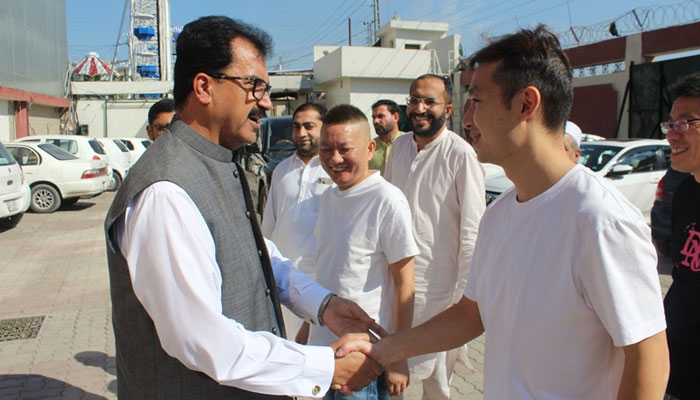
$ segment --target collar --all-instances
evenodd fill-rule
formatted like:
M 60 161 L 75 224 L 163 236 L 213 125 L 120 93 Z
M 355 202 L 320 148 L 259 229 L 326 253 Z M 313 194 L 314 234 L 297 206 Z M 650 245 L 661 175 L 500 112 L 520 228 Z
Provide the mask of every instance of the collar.
M 205 156 L 220 162 L 232 163 L 233 155 L 232 151 L 220 145 L 214 143 L 204 137 L 184 122 L 175 117 L 169 127 L 170 132 L 177 137 L 182 140 L 188 145 Z

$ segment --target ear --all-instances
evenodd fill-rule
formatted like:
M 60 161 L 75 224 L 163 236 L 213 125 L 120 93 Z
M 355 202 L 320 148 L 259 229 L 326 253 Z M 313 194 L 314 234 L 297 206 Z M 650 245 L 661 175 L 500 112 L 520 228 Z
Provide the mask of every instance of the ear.
M 370 139 L 368 146 L 369 154 L 369 158 L 370 160 L 373 156 L 376 146 L 376 140 L 374 139 Z
M 210 104 L 212 100 L 212 95 L 211 91 L 213 86 L 213 78 L 211 78 L 207 75 L 203 73 L 197 73 L 193 79 L 192 86 L 193 84 L 193 94 L 197 101 L 202 104 Z
M 453 103 L 452 105 L 451 103 L 446 105 L 446 117 L 448 120 L 451 116 L 453 111 Z
M 394 113 L 392 114 L 394 119 L 395 123 L 398 123 L 400 119 L 400 114 L 398 113 Z
M 519 116 L 523 121 L 532 118 L 539 110 L 540 112 L 542 107 L 541 98 L 541 94 L 537 88 L 533 86 L 528 86 L 513 98 L 513 108 L 517 107 Z

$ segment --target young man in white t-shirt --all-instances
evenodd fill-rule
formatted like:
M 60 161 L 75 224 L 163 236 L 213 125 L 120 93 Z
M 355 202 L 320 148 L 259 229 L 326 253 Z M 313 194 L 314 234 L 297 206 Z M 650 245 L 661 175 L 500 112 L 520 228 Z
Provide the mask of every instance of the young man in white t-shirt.
M 315 234 L 318 244 L 316 280 L 338 295 L 356 302 L 381 325 L 393 333 L 410 328 L 413 316 L 414 296 L 414 278 L 413 257 L 419 252 L 413 237 L 410 207 L 402 192 L 382 178 L 378 171 L 368 169 L 368 162 L 372 157 L 375 144 L 370 138 L 369 122 L 363 112 L 351 105 L 339 105 L 328 111 L 323 121 L 320 144 L 320 160 L 323 167 L 337 186 L 327 190 L 321 198 Z M 405 360 L 385 366 L 385 376 L 365 389 L 363 394 L 346 395 L 337 391 L 329 391 L 325 398 L 330 400 L 347 399 L 386 399 L 388 394 L 399 395 L 408 384 L 408 368 Z M 308 344 L 331 344 L 338 338 L 325 327 L 312 326 Z
M 480 161 L 501 165 L 515 186 L 487 208 L 481 222 L 465 294 L 461 301 L 422 325 L 381 340 L 376 346 L 358 341 L 347 343 L 338 355 L 353 349 L 360 349 L 384 364 L 420 354 L 456 347 L 485 332 L 484 399 L 662 399 L 669 370 L 664 317 L 656 265 L 657 261 L 649 229 L 639 211 L 610 184 L 580 165 L 574 164 L 564 150 L 564 124 L 573 102 L 570 65 L 556 37 L 544 25 L 532 30 L 522 30 L 492 43 L 472 57 L 473 76 L 469 90 L 472 103 L 464 117 Z

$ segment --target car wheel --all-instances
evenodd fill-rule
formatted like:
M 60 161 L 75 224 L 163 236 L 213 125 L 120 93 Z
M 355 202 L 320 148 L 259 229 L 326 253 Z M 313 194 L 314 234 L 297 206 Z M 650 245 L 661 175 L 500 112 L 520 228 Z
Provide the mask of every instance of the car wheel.
M 55 188 L 46 184 L 39 184 L 31 188 L 31 203 L 30 208 L 37 213 L 51 213 L 58 209 L 61 204 L 61 196 Z
M 108 191 L 113 192 L 119 189 L 120 186 L 122 182 L 122 179 L 119 174 L 115 171 L 113 171 L 107 190 Z
M 63 199 L 61 205 L 64 207 L 73 205 L 79 201 L 77 200 L 81 199 L 78 197 L 75 197 L 71 198 Z
M 4 229 L 8 229 L 13 228 L 17 225 L 22 218 L 24 214 L 20 213 L 9 217 L 4 218 L 0 218 L 0 228 Z

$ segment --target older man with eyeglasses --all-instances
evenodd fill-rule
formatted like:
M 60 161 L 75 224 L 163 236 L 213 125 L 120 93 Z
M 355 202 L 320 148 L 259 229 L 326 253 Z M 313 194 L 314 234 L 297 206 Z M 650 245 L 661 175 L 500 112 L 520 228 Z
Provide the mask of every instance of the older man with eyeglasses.
M 672 151 L 671 156 L 672 168 L 678 171 L 692 173 L 678 187 L 673 197 L 672 220 L 671 255 L 674 266 L 673 273 L 673 282 L 664 300 L 671 367 L 671 371 L 667 389 L 667 399 L 700 399 L 700 382 L 697 378 L 697 372 L 700 367 L 700 345 L 697 340 L 700 333 L 700 73 L 695 73 L 680 79 L 670 90 L 675 99 L 670 114 L 671 120 L 661 123 L 661 130 L 667 137 Z
M 295 268 L 260 231 L 242 167 L 232 162 L 232 151 L 255 140 L 262 111 L 272 108 L 265 59 L 272 45 L 269 36 L 257 28 L 224 16 L 204 17 L 185 25 L 177 41 L 178 58 L 175 66 L 174 95 L 177 117 L 162 135 L 136 163 L 116 195 L 105 221 L 118 380 L 119 399 L 268 399 L 286 395 L 322 397 L 332 383 L 355 391 L 372 382 L 382 372 L 380 366 L 360 353 L 336 360 L 332 346 L 303 346 L 285 339 L 285 328 L 279 304 L 283 303 L 315 324 L 324 325 L 339 335 L 347 331 L 365 331 L 370 327 L 381 329 L 354 303 L 335 296 Z
M 465 288 L 480 220 L 485 208 L 484 172 L 471 145 L 446 127 L 446 121 L 452 113 L 452 85 L 449 78 L 427 73 L 414 80 L 407 98 L 407 115 L 413 131 L 396 138 L 386 166 L 385 178 L 403 191 L 411 207 L 414 236 L 420 251 L 414 260 L 415 274 L 415 303 L 413 325 L 422 323 L 459 301 Z M 411 362 L 411 379 L 423 381 L 423 399 L 450 399 L 449 384 L 457 356 L 466 357 L 465 347 L 455 350 L 418 357 Z

